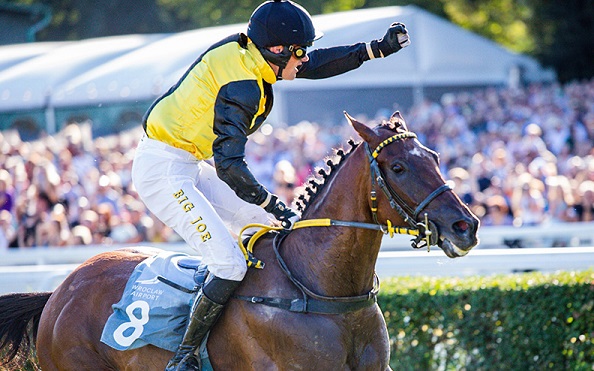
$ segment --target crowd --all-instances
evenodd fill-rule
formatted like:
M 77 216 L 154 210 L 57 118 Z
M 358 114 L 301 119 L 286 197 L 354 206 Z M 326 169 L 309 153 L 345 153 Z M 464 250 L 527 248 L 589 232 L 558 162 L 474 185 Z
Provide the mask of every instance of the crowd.
M 594 80 L 564 85 L 533 85 L 520 89 L 504 89 L 494 88 L 443 95 L 440 102 L 425 101 L 402 113 L 410 129 L 418 135 L 421 142 L 440 153 L 442 171 L 455 190 L 479 217 L 483 226 L 498 225 L 519 226 L 594 220 Z M 0 252 L 9 248 L 50 247 L 78 245 L 178 241 L 178 236 L 148 212 L 137 196 L 130 180 L 130 171 L 135 147 L 142 134 L 141 128 L 106 137 L 92 138 L 90 123 L 69 123 L 59 134 L 24 143 L 13 131 L 0 133 Z M 248 141 L 247 162 L 258 179 L 268 188 L 290 203 L 296 191 L 323 161 L 332 148 L 343 146 L 355 133 L 346 122 L 327 128 L 307 121 L 288 127 L 276 127 L 266 124 Z M 358 117 L 368 123 L 384 119 L 382 109 L 376 117 Z

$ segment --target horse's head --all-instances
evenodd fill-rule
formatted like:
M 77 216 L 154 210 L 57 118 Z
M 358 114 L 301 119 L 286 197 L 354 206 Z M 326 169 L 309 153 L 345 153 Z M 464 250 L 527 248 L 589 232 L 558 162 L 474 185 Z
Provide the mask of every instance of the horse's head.
M 437 245 L 451 258 L 463 256 L 478 243 L 477 233 L 479 220 L 447 185 L 438 167 L 439 155 L 421 144 L 414 133 L 408 131 L 406 124 L 398 110 L 392 116 L 390 120 L 372 129 L 345 114 L 353 127 L 365 142 L 364 146 L 371 166 L 372 193 L 377 195 L 370 197 L 370 207 L 377 223 L 392 223 L 396 225 L 419 229 L 419 235 L 415 244 L 420 247 L 428 240 L 430 245 Z

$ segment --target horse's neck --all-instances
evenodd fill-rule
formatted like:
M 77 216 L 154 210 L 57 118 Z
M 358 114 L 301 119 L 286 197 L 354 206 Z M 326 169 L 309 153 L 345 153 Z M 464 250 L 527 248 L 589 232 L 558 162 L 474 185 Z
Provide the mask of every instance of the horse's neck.
M 324 295 L 341 296 L 356 295 L 368 292 L 373 282 L 373 274 L 382 236 L 381 232 L 360 228 L 342 227 L 319 228 L 315 227 L 303 229 L 294 234 L 287 249 L 291 255 L 289 259 L 295 275 L 314 291 Z M 369 167 L 362 145 L 329 177 L 326 185 L 315 198 L 304 213 L 304 219 L 327 218 L 337 220 L 373 223 L 369 205 L 370 181 Z

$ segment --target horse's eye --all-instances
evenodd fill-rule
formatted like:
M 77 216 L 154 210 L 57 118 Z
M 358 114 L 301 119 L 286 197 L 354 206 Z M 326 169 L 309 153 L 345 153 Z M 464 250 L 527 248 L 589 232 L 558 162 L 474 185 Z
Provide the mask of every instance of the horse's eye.
M 397 174 L 399 174 L 405 171 L 405 169 L 403 165 L 399 163 L 396 163 L 392 165 L 392 171 Z

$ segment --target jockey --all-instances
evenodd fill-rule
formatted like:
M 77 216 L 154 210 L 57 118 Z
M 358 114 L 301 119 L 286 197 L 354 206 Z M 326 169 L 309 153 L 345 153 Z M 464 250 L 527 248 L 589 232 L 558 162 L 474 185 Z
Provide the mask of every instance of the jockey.
M 269 223 L 269 213 L 278 220 L 289 230 L 300 217 L 255 179 L 244 159 L 247 137 L 260 127 L 270 111 L 273 101 L 272 85 L 279 80 L 292 80 L 297 77 L 315 79 L 335 76 L 357 68 L 367 60 L 386 57 L 410 44 L 406 27 L 400 23 L 392 23 L 383 38 L 364 43 L 307 51 L 321 35 L 316 33 L 310 16 L 304 8 L 292 1 L 276 0 L 263 3 L 251 15 L 246 33 L 234 34 L 214 44 L 197 59 L 175 85 L 152 104 L 145 116 L 143 124 L 146 133 L 140 141 L 133 161 L 132 178 L 139 196 L 153 214 L 177 232 L 189 245 L 200 253 L 212 277 L 205 285 L 194 301 L 182 342 L 177 352 L 167 365 L 166 370 L 200 370 L 201 364 L 194 353 L 218 318 L 227 302 L 244 277 L 247 267 L 244 256 L 231 232 L 237 234 L 248 223 Z M 208 159 L 214 159 L 214 167 L 207 163 Z

